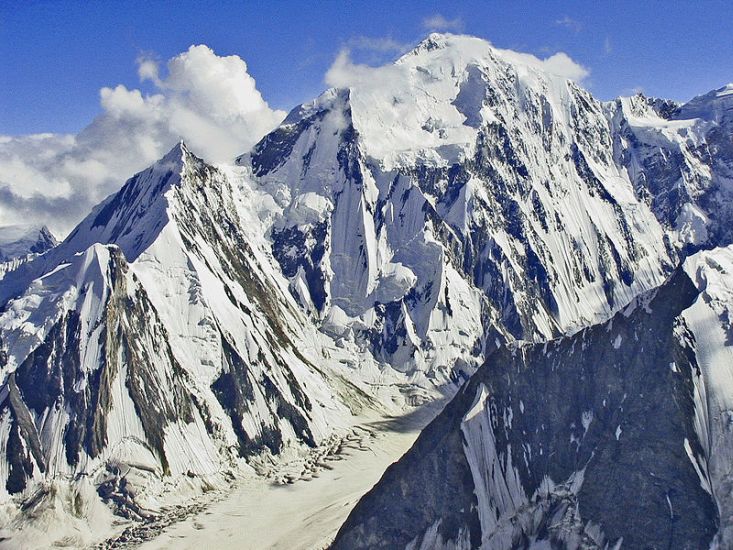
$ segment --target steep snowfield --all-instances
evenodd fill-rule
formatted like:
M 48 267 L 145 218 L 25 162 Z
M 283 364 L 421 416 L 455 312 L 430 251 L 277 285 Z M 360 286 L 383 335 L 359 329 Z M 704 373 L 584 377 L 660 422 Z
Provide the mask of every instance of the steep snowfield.
M 698 97 L 683 105 L 639 95 L 620 99 L 606 106 L 614 129 L 614 154 L 629 176 L 640 199 L 647 203 L 680 247 L 692 251 L 704 247 L 727 245 L 733 242 L 730 220 L 733 214 L 733 126 L 731 84 Z
M 721 523 L 719 539 L 720 548 L 727 548 L 733 545 L 733 430 L 733 294 L 733 246 L 698 253 L 686 261 L 685 270 L 697 285 L 701 293 L 694 305 L 684 312 L 684 319 L 692 334 L 682 336 L 694 352 L 700 371 L 696 386 L 695 410 L 697 422 L 697 430 L 705 452 L 701 483 L 714 495 Z

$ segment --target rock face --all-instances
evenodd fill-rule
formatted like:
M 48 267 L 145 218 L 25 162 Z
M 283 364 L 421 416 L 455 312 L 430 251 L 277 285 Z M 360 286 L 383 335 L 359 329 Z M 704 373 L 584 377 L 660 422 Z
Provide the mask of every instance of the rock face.
M 333 548 L 614 548 L 708 548 L 720 526 L 719 494 L 729 494 L 730 481 L 711 473 L 710 464 L 731 458 L 712 449 L 706 427 L 718 414 L 707 410 L 705 397 L 700 402 L 701 384 L 711 390 L 711 377 L 699 363 L 696 325 L 685 320 L 705 298 L 681 268 L 658 290 L 643 296 L 606 323 L 548 343 L 500 349 L 493 354 L 399 462 L 390 467 L 376 487 L 361 500 L 339 532 Z M 715 438 L 730 443 L 730 435 L 719 429 Z M 733 390 L 730 386 L 712 391 L 718 395 Z

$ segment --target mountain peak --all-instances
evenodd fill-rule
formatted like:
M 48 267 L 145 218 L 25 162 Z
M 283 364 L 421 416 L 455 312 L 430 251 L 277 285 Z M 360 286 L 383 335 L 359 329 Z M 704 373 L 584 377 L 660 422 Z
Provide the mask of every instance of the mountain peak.
M 416 45 L 410 53 L 417 55 L 421 52 L 434 50 L 446 47 L 448 38 L 452 35 L 437 32 L 433 32 Z
M 170 191 L 182 184 L 188 166 L 196 165 L 204 162 L 190 152 L 182 139 L 165 155 L 146 169 L 129 178 L 119 191 L 109 197 L 94 209 L 90 215 L 75 228 L 63 244 L 75 252 L 82 251 L 93 243 L 118 244 L 128 260 L 133 261 L 146 247 L 169 220 Z
M 173 168 L 182 167 L 187 158 L 191 154 L 183 139 L 181 139 L 165 155 L 153 164 L 153 166 L 159 165 L 160 167 Z
M 41 226 L 30 224 L 23 224 L 0 227 L 0 261 L 6 261 L 23 257 L 29 254 L 40 254 L 52 248 L 58 244 L 57 240 L 51 232 L 45 225 Z
M 733 110 L 733 82 L 702 95 L 697 96 L 681 106 L 678 114 L 675 118 L 682 119 L 689 119 L 696 118 L 713 121 L 720 123 L 733 120 L 731 113 Z
M 466 51 L 473 53 L 484 53 L 491 48 L 491 44 L 486 40 L 469 35 L 433 32 L 421 41 L 409 52 L 404 57 L 415 56 L 439 50 Z
M 203 160 L 191 153 L 182 139 L 172 147 L 169 152 L 144 170 L 136 174 L 126 181 L 119 191 L 109 196 L 94 208 L 86 218 L 79 223 L 63 242 L 47 253 L 2 278 L 3 284 L 0 290 L 0 305 L 19 294 L 30 281 L 97 243 L 118 246 L 127 261 L 132 262 L 152 245 L 172 218 L 172 212 L 177 201 L 174 190 L 188 183 L 194 184 L 208 167 Z M 0 247 L 0 258 L 4 253 Z M 189 195 L 196 194 L 192 190 Z

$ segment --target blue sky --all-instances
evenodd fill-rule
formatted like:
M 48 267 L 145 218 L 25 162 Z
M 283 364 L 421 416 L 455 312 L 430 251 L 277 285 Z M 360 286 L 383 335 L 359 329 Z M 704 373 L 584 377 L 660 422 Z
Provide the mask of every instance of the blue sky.
M 271 106 L 285 110 L 318 94 L 325 86 L 322 78 L 341 48 L 350 44 L 355 60 L 379 64 L 397 55 L 399 46 L 417 42 L 432 28 L 472 34 L 488 39 L 497 46 L 545 56 L 561 50 L 592 71 L 585 85 L 603 100 L 641 88 L 645 93 L 683 100 L 733 81 L 733 2 L 451 2 L 405 2 L 373 0 L 366 2 L 231 2 L 133 2 L 20 2 L 0 0 L 0 134 L 13 135 L 41 132 L 78 132 L 99 112 L 99 89 L 120 83 L 146 91 L 137 75 L 136 58 L 152 55 L 163 62 L 194 44 L 207 43 L 218 55 L 239 55 L 246 61 L 261 93 Z

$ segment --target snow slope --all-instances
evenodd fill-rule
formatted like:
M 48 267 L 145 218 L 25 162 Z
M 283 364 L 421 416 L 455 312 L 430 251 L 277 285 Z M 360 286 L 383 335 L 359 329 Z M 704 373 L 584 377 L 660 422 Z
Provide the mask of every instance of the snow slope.
M 682 314 L 689 332 L 680 336 L 694 353 L 700 370 L 696 382 L 696 394 L 695 409 L 697 423 L 696 428 L 703 446 L 702 469 L 702 482 L 714 496 L 720 517 L 719 548 L 727 548 L 733 544 L 733 471 L 731 467 L 733 456 L 733 434 L 730 429 L 733 415 L 733 315 L 733 246 L 698 253 L 686 261 L 685 269 L 700 290 L 700 295 L 694 304 Z
M 730 85 L 698 97 L 683 105 L 638 95 L 630 98 L 621 98 L 606 106 L 614 129 L 614 154 L 629 176 L 640 199 L 647 203 L 670 233 L 677 246 L 689 252 L 703 247 L 724 246 L 733 242 L 730 222 L 733 211 L 733 102 Z

